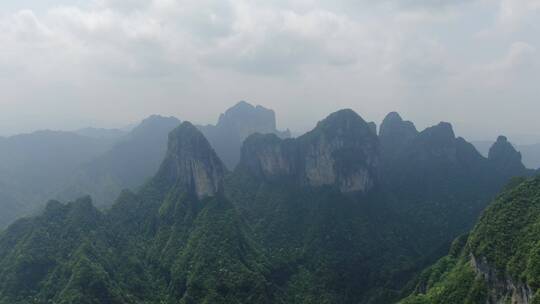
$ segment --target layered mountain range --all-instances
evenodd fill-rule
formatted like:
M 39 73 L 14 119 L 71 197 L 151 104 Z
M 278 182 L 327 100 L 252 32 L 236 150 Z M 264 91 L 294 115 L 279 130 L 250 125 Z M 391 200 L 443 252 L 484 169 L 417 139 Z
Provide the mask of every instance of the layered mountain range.
M 181 123 L 177 118 L 154 115 L 145 119 L 131 130 L 87 128 L 71 132 L 41 131 L 26 135 L 21 135 L 8 138 L 0 138 L 0 207 L 3 211 L 0 215 L 0 227 L 4 227 L 19 217 L 39 212 L 44 206 L 44 202 L 50 199 L 73 200 L 85 195 L 91 195 L 95 205 L 101 208 L 110 207 L 123 189 L 135 190 L 146 183 L 157 171 L 166 154 L 168 134 Z M 275 112 L 260 106 L 254 106 L 246 102 L 239 102 L 220 116 L 217 125 L 198 126 L 209 140 L 220 157 L 230 168 L 234 168 L 239 159 L 242 142 L 249 135 L 257 132 L 276 134 L 281 137 L 290 137 L 290 131 L 279 132 L 276 128 Z
M 128 134 L 120 139 L 110 150 L 84 165 L 76 174 L 70 187 L 62 191 L 58 197 L 64 200 L 75 199 L 83 195 L 91 195 L 99 207 L 109 207 L 123 189 L 135 190 L 142 185 L 155 174 L 166 154 L 168 134 L 182 122 L 178 118 L 172 117 L 165 117 L 154 115 L 144 120 Z M 243 101 L 230 108 L 223 114 L 221 114 L 216 125 L 198 126 L 205 136 L 210 142 L 220 157 L 229 168 L 234 168 L 238 161 L 243 140 L 248 136 L 254 133 L 270 133 L 285 137 L 290 136 L 289 132 L 281 132 L 276 130 L 276 120 L 274 112 L 261 106 L 255 106 Z M 97 134 L 95 129 L 93 133 L 86 130 L 86 134 Z
M 7 138 L 0 138 L 0 210 L 0 227 L 3 227 L 21 215 L 35 211 L 36 204 L 42 204 L 46 200 L 53 197 L 57 191 L 69 183 L 69 177 L 71 173 L 84 163 L 108 150 L 112 144 L 109 140 L 92 138 L 69 132 L 47 131 L 41 131 L 30 134 L 19 135 Z
M 343 110 L 332 114 L 317 124 L 313 130 L 297 138 L 280 138 L 272 124 L 269 132 L 248 135 L 239 151 L 239 164 L 231 172 L 220 158 L 222 154 L 205 135 L 204 129 L 185 121 L 169 133 L 167 150 L 156 174 L 136 191 L 123 191 L 109 210 L 101 212 L 93 206 L 88 196 L 66 204 L 50 201 L 42 215 L 17 221 L 0 235 L 0 303 L 347 303 L 392 303 L 398 301 L 407 285 L 424 267 L 434 262 L 446 253 L 452 240 L 472 227 L 476 219 L 488 203 L 513 175 L 534 175 L 521 164 L 519 154 L 506 139 L 500 138 L 487 159 L 481 156 L 472 145 L 455 135 L 450 124 L 443 123 L 419 132 L 411 122 L 403 121 L 397 113 L 390 113 L 381 125 L 378 137 L 372 126 L 351 110 Z
M 54 197 L 49 197 L 65 200 L 71 200 L 86 195 L 91 195 L 97 207 L 110 206 L 123 189 L 136 189 L 147 181 L 156 172 L 164 158 L 167 148 L 168 134 L 181 123 L 176 117 L 166 117 L 154 115 L 145 119 L 127 134 L 117 139 L 116 143 L 108 150 L 83 164 L 71 174 L 70 182 Z

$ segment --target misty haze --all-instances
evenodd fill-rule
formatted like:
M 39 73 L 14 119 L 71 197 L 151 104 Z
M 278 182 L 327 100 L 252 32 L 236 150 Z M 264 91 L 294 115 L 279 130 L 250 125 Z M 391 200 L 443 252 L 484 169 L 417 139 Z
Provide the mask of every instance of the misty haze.
M 261 0 L 5 0 L 0 3 L 0 304 L 276 304 L 540 304 L 540 55 L 540 0 L 383 0 L 379 1 Z

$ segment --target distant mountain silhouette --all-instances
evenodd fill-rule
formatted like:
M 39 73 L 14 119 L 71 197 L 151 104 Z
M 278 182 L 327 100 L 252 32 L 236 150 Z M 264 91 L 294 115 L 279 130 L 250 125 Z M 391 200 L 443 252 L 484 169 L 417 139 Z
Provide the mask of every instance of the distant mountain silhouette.
M 165 117 L 154 115 L 145 119 L 129 133 L 121 138 L 111 149 L 85 164 L 75 172 L 71 183 L 57 196 L 62 199 L 69 200 L 86 195 L 90 195 L 97 206 L 110 206 L 123 189 L 135 189 L 140 186 L 156 172 L 165 155 L 167 147 L 167 138 L 169 133 L 180 124 L 179 120 L 173 117 Z
M 23 215 L 34 212 L 47 200 L 53 198 L 71 200 L 84 195 L 90 195 L 98 207 L 109 206 L 123 189 L 136 189 L 147 181 L 157 171 L 166 151 L 168 133 L 180 124 L 179 120 L 173 117 L 163 117 L 155 115 L 146 119 L 128 131 L 121 129 L 86 128 L 71 132 L 62 132 L 42 131 L 27 135 L 15 136 L 11 138 L 0 138 L 0 188 L 0 203 L 4 211 L 0 218 L 0 227 Z M 255 133 L 272 133 L 284 137 L 289 137 L 291 133 L 277 131 L 274 111 L 258 106 L 253 106 L 245 102 L 240 102 L 221 115 L 217 125 L 199 126 L 218 154 L 230 168 L 234 168 L 239 159 L 242 142 L 249 135 Z
M 536 144 L 514 145 L 515 149 L 522 154 L 522 159 L 523 163 L 527 168 L 532 169 L 540 169 L 540 143 Z M 475 146 L 482 155 L 486 157 L 488 156 L 489 150 L 494 143 L 494 141 L 472 141 L 471 143 Z
M 75 133 L 84 136 L 101 139 L 107 139 L 116 140 L 126 135 L 127 135 L 128 132 L 124 130 L 119 129 L 115 129 L 95 128 L 89 127 L 87 128 L 79 129 L 73 132 Z
M 284 138 L 290 137 L 290 131 L 278 131 L 276 127 L 276 119 L 274 111 L 260 106 L 254 106 L 244 101 L 241 101 L 234 106 L 228 109 L 225 113 L 221 114 L 216 125 L 199 126 L 200 129 L 216 151 L 227 167 L 232 170 L 238 164 L 240 157 L 240 151 L 243 141 L 250 135 L 255 133 L 268 134 L 275 134 L 279 137 Z
M 108 150 L 113 143 L 109 140 L 98 139 L 69 132 L 51 131 L 40 131 L 32 133 L 14 136 L 0 139 L 0 211 L 0 228 L 16 218 L 36 211 L 36 206 L 44 204 L 44 200 L 52 198 L 70 181 L 69 176 L 78 167 Z

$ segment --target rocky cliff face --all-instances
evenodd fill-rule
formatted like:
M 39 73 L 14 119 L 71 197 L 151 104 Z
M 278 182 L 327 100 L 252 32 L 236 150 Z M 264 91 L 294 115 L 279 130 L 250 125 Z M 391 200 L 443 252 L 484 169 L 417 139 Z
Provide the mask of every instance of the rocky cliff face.
M 500 275 L 494 268 L 489 265 L 485 258 L 478 258 L 471 254 L 470 263 L 477 275 L 486 282 L 488 290 L 488 297 L 487 304 L 505 304 L 509 303 L 514 304 L 530 304 L 534 295 L 531 287 L 524 283 L 515 281 L 514 279 L 506 275 Z
M 268 180 L 276 180 L 280 178 L 285 178 L 294 174 L 294 140 L 283 140 L 272 134 L 262 134 L 256 133 L 246 139 L 242 148 L 242 152 L 241 165 L 249 170 L 254 174 Z
M 335 185 L 343 192 L 367 192 L 375 185 L 377 168 L 379 161 L 379 144 L 376 136 L 368 124 L 359 116 L 351 110 L 342 110 L 331 115 L 319 123 L 314 130 L 296 139 L 281 140 L 276 135 L 254 135 L 247 139 L 242 150 L 242 166 L 252 173 L 268 180 L 288 178 L 302 185 L 315 186 Z
M 169 187 L 175 187 L 192 192 L 200 199 L 206 197 L 213 196 L 219 191 L 226 169 L 206 139 L 198 129 L 189 122 L 184 122 L 177 128 L 170 133 L 169 137 L 168 150 L 164 161 L 155 179 Z

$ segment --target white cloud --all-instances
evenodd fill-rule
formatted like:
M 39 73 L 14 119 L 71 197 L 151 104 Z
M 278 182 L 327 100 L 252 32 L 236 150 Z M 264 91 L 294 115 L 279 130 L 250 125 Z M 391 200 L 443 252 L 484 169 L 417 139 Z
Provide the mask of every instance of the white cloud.
M 50 56 L 74 60 L 71 65 L 81 65 L 81 73 L 97 72 L 96 66 L 100 67 L 105 75 L 116 70 L 125 74 L 159 76 L 162 72 L 166 75 L 175 69 L 197 70 L 196 64 L 206 64 L 253 73 L 272 74 L 295 71 L 304 65 L 354 65 L 362 58 L 377 57 L 388 48 L 389 44 L 395 44 L 396 33 L 403 35 L 407 27 L 423 23 L 430 14 L 423 12 L 412 13 L 395 10 L 395 15 L 359 19 L 357 13 L 345 13 L 339 10 L 322 9 L 313 1 L 296 1 L 291 4 L 279 3 L 273 5 L 241 0 L 235 1 L 220 1 L 216 0 L 188 1 L 155 0 L 151 1 L 127 0 L 99 0 L 86 7 L 70 6 L 53 7 L 38 18 L 32 11 L 22 11 L 11 17 L 17 20 L 4 22 L 14 24 L 2 39 L 13 48 L 28 51 L 32 46 L 25 45 L 24 38 L 32 44 L 45 43 L 56 51 Z M 412 1 L 406 6 L 427 5 L 431 8 L 439 3 Z M 46 66 L 50 58 L 42 58 Z
M 507 51 L 503 56 L 488 64 L 477 67 L 471 78 L 481 79 L 480 83 L 490 88 L 497 90 L 509 90 L 521 88 L 524 86 L 531 85 L 531 80 L 535 79 L 534 74 L 538 75 L 540 62 L 538 59 L 536 47 L 522 41 L 512 42 Z
M 527 43 L 519 41 L 520 42 L 515 42 L 511 45 L 507 55 L 503 59 L 501 62 L 497 63 L 493 66 L 494 69 L 498 69 L 507 72 L 513 70 L 527 68 L 534 68 L 537 63 L 536 48 Z
M 529 18 L 537 14 L 540 9 L 540 0 L 502 0 L 500 3 L 499 22 L 509 30 L 517 30 L 521 26 L 527 25 Z
M 481 104 L 477 99 L 490 98 L 493 86 L 517 88 L 528 82 L 523 75 L 533 75 L 538 69 L 536 46 L 540 43 L 538 36 L 540 2 L 528 0 L 469 0 L 447 1 L 436 0 L 332 1 L 309 0 L 273 1 L 251 0 L 96 0 L 86 4 L 55 5 L 46 10 L 24 10 L 0 16 L 0 87 L 5 88 L 1 103 L 14 105 L 0 113 L 0 123 L 23 113 L 39 103 L 73 111 L 84 121 L 104 120 L 114 122 L 122 114 L 126 120 L 155 112 L 193 116 L 195 120 L 210 120 L 226 106 L 238 99 L 250 99 L 280 110 L 286 125 L 296 129 L 309 126 L 324 113 L 342 106 L 360 109 L 367 118 L 376 119 L 391 110 L 401 110 L 412 114 L 428 109 L 441 120 L 452 120 L 460 111 L 451 109 L 456 99 Z M 41 116 L 41 125 L 48 126 L 47 121 L 57 120 L 68 112 Z M 292 113 L 289 108 L 301 109 L 310 108 L 313 115 L 306 119 L 300 111 Z M 51 88 L 63 88 L 66 92 L 57 96 Z M 474 99 L 466 94 L 475 91 Z M 110 109 L 103 115 L 102 107 Z
M 232 35 L 219 39 L 214 47 L 208 49 L 204 56 L 205 61 L 214 65 L 228 67 L 255 73 L 279 73 L 293 71 L 305 64 L 336 65 L 354 64 L 366 49 L 361 47 L 364 43 L 369 41 L 363 28 L 344 16 L 337 15 L 331 12 L 318 10 L 302 13 L 286 10 L 257 9 L 248 5 L 239 5 L 237 9 L 237 20 L 234 25 Z

